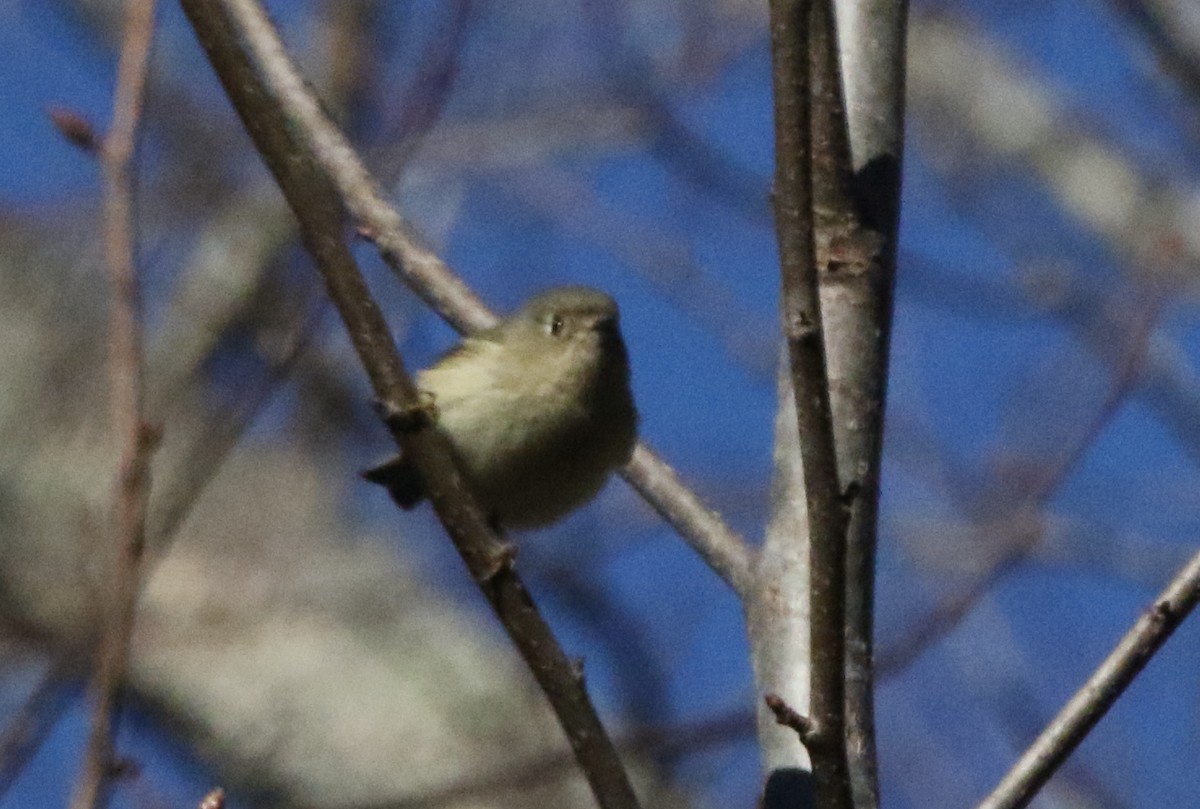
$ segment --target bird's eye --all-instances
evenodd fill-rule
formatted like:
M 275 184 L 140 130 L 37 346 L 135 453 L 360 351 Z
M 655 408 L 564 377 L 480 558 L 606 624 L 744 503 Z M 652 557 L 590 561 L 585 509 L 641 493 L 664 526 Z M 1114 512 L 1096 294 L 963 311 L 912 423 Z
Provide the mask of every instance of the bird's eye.
M 553 336 L 558 336 L 562 333 L 564 325 L 563 319 L 560 315 L 552 315 L 548 322 L 548 327 L 549 333 Z

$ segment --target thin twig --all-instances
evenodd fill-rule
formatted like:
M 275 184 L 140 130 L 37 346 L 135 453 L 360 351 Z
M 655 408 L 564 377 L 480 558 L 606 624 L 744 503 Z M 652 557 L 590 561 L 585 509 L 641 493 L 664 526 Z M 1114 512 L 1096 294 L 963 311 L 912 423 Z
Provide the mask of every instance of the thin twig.
M 297 132 L 296 147 L 319 166 L 343 205 L 358 225 L 358 232 L 375 244 L 385 262 L 436 312 L 461 333 L 493 326 L 497 318 L 439 257 L 425 246 L 403 218 L 383 197 L 358 155 L 330 120 L 304 80 L 291 65 L 268 19 L 248 6 L 229 0 L 221 5 L 231 11 L 244 8 L 248 13 L 230 16 L 239 20 L 230 31 L 253 55 L 261 71 L 261 90 L 269 93 L 286 111 L 288 122 Z M 697 506 L 700 499 L 674 476 L 648 477 L 655 464 L 643 463 L 628 465 L 622 473 L 644 496 L 656 498 L 649 502 L 666 519 L 680 518 L 671 526 L 707 560 L 714 555 L 713 547 L 727 546 L 718 554 L 735 567 L 717 571 L 728 584 L 745 580 L 746 567 L 736 560 L 749 558 L 749 545 L 712 510 Z M 645 460 L 659 460 L 649 448 L 639 443 L 638 452 Z
M 774 0 L 770 3 L 772 66 L 775 106 L 776 167 L 774 201 L 781 269 L 783 330 L 787 342 L 800 438 L 809 532 L 811 625 L 810 643 L 812 672 L 810 712 L 820 738 L 810 747 L 817 805 L 821 809 L 842 809 L 850 804 L 850 789 L 844 740 L 845 728 L 845 509 L 841 497 L 833 431 L 813 232 L 812 133 L 810 126 L 809 25 L 811 4 L 806 0 Z
M 621 473 L 628 483 L 669 523 L 686 538 L 694 551 L 738 594 L 747 593 L 752 584 L 751 549 L 724 521 L 681 482 L 673 469 L 643 443 L 639 443 L 628 465 Z
M 71 801 L 72 809 L 90 809 L 106 804 L 115 761 L 114 752 L 119 695 L 125 676 L 139 590 L 140 569 L 144 550 L 146 509 L 149 492 L 149 461 L 158 442 L 158 431 L 145 423 L 140 293 L 134 254 L 132 161 L 137 141 L 149 55 L 154 28 L 155 0 L 128 0 L 114 99 L 113 120 L 100 153 L 104 174 L 104 251 L 113 289 L 110 326 L 110 419 L 122 453 L 115 488 L 116 539 L 117 547 L 110 591 L 101 606 L 104 617 L 98 664 L 91 686 L 92 706 L 91 726 L 81 776 Z
M 1141 617 L 1089 679 L 1026 751 L 993 792 L 979 805 L 978 809 L 1019 809 L 1026 806 L 1099 721 L 1153 656 L 1200 600 L 1200 552 L 1185 566 L 1160 595 L 1153 606 Z
M 102 145 L 93 125 L 82 113 L 75 109 L 59 105 L 55 105 L 47 108 L 46 112 L 52 123 L 62 136 L 75 147 L 88 154 L 95 155 L 99 153 Z
M 444 436 L 437 430 L 401 428 L 401 419 L 387 418 L 386 413 L 402 413 L 418 405 L 417 391 L 398 354 L 385 321 L 345 243 L 344 210 L 322 165 L 309 154 L 302 123 L 291 117 L 280 96 L 285 94 L 310 106 L 329 129 L 334 129 L 319 110 L 260 5 L 250 0 L 183 0 L 183 7 L 239 115 L 297 217 L 304 246 L 313 257 L 385 413 L 385 420 L 406 456 L 411 458 L 429 485 L 429 499 L 473 577 L 517 647 L 554 710 L 599 804 L 606 809 L 635 809 L 639 806 L 621 762 L 586 693 L 581 672 L 564 654 L 511 565 L 511 549 L 496 536 L 457 469 Z

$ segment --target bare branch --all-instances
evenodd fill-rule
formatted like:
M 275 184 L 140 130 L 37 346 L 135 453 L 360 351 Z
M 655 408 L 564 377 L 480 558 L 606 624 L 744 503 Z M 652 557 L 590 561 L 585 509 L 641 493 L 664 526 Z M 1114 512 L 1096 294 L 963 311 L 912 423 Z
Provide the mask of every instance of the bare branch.
M 818 808 L 835 809 L 849 805 L 850 791 L 844 745 L 844 700 L 845 512 L 840 492 L 831 413 L 813 229 L 813 132 L 810 121 L 809 23 L 812 6 L 805 0 L 774 0 L 770 3 L 772 64 L 775 105 L 776 174 L 774 200 L 781 269 L 783 330 L 788 347 L 808 510 L 810 569 L 812 694 L 810 712 L 821 738 L 810 747 Z
M 1028 805 L 1039 790 L 1077 747 L 1200 600 L 1200 554 L 1196 554 L 1184 567 L 1095 672 L 1026 751 L 993 792 L 979 805 L 978 809 L 1018 809 Z
M 685 537 L 694 551 L 738 594 L 748 593 L 752 582 L 752 551 L 742 538 L 732 531 L 716 512 L 707 507 L 692 491 L 681 482 L 673 469 L 661 457 L 639 442 L 628 465 L 621 474 L 663 518 Z
M 781 347 L 776 387 L 778 406 L 774 421 L 773 473 L 771 497 L 771 515 L 761 552 L 755 557 L 755 584 L 746 605 L 746 622 L 756 683 L 759 694 L 774 693 L 801 712 L 808 712 L 811 698 L 810 620 L 808 526 L 800 445 L 794 399 L 785 348 Z M 780 726 L 764 703 L 759 702 L 757 714 L 758 739 L 769 784 L 776 773 L 811 769 L 810 757 L 797 735 Z M 811 804 L 811 779 L 779 778 L 775 789 L 793 788 L 805 790 L 804 798 Z
M 183 6 L 226 91 L 299 220 L 303 243 L 314 259 L 379 400 L 387 412 L 401 412 L 419 403 L 417 392 L 392 341 L 387 324 L 366 285 L 345 242 L 342 201 L 334 194 L 331 179 L 297 131 L 306 123 L 291 116 L 281 98 L 304 108 L 330 132 L 336 132 L 304 85 L 261 7 L 250 0 L 184 0 Z M 429 499 L 471 574 L 513 640 L 554 709 L 576 757 L 600 805 L 609 809 L 635 809 L 639 805 L 615 750 L 584 689 L 581 672 L 564 654 L 511 565 L 511 549 L 493 533 L 452 459 L 445 437 L 434 429 L 401 430 L 385 419 L 406 456 L 411 458 L 429 485 Z M 487 314 L 468 291 L 425 250 L 426 268 L 443 274 L 457 285 L 449 294 L 458 304 L 473 301 L 476 318 Z M 376 192 L 364 171 L 352 179 L 374 197 Z M 393 225 L 403 224 L 392 211 Z M 342 140 L 339 146 L 354 157 Z
M 230 32 L 254 51 L 264 86 L 285 108 L 289 123 L 303 142 L 295 144 L 324 172 L 345 208 L 358 225 L 358 232 L 375 243 L 384 259 L 420 297 L 455 328 L 464 333 L 494 325 L 496 317 L 438 256 L 424 245 L 399 213 L 384 199 L 357 154 L 325 114 L 318 101 L 287 59 L 282 44 L 265 16 L 247 13 Z M 645 479 L 649 464 L 627 466 L 622 474 L 644 494 L 653 490 L 658 501 L 650 503 L 661 515 L 692 514 L 698 498 L 675 478 Z M 722 523 L 716 513 L 708 510 L 708 518 L 671 524 L 690 545 L 704 547 L 727 543 L 736 536 L 743 549 L 727 552 L 729 556 L 749 554 L 744 540 Z M 642 443 L 637 450 L 643 457 L 657 457 Z M 693 532 L 719 526 L 703 536 Z M 228 8 L 241 7 L 230 0 Z M 696 548 L 707 560 L 707 551 Z
M 855 807 L 869 809 L 879 805 L 874 719 L 874 584 L 882 443 L 898 217 L 903 100 L 904 3 L 893 0 L 852 0 L 835 4 L 826 0 L 815 2 L 810 51 L 812 78 L 813 190 L 821 307 L 839 484 L 847 506 L 845 615 L 846 747 Z
M 155 0 L 129 0 L 126 8 L 111 127 L 99 152 L 104 170 L 104 250 L 112 287 L 111 316 L 109 330 L 110 410 L 113 433 L 122 449 L 114 496 L 117 550 L 110 588 L 102 600 L 103 628 L 97 669 L 92 680 L 92 719 L 82 772 L 71 802 L 72 809 L 89 809 L 106 805 L 115 759 L 114 748 L 120 690 L 124 682 L 138 596 L 145 541 L 145 525 L 149 488 L 149 462 L 159 438 L 158 431 L 145 423 L 140 291 L 134 255 L 133 186 L 131 165 L 136 146 L 155 17 Z

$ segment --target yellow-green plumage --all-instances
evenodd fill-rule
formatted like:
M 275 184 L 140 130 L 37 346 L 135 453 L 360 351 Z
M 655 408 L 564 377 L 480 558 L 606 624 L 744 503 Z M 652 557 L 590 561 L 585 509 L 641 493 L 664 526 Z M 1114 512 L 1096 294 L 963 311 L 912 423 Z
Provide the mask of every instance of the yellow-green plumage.
M 585 287 L 563 287 L 550 290 L 530 300 L 522 309 L 493 328 L 469 337 L 418 377 L 418 386 L 433 395 L 438 427 L 448 437 L 462 469 L 480 502 L 501 525 L 512 528 L 536 527 L 553 522 L 596 496 L 613 470 L 627 463 L 636 439 L 637 416 L 630 391 L 628 358 L 619 328 L 617 305 L 607 294 Z M 368 479 L 388 486 L 397 501 L 407 509 L 424 497 L 417 471 L 399 457 L 367 473 Z

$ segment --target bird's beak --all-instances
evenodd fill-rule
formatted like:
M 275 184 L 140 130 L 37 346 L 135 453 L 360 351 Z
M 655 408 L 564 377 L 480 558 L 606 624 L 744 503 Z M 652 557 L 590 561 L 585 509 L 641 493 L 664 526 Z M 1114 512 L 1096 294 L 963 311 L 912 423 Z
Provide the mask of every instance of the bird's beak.
M 596 315 L 591 322 L 591 328 L 602 333 L 610 333 L 614 334 L 618 332 L 618 318 L 615 314 L 611 315 L 606 314 L 604 315 Z

